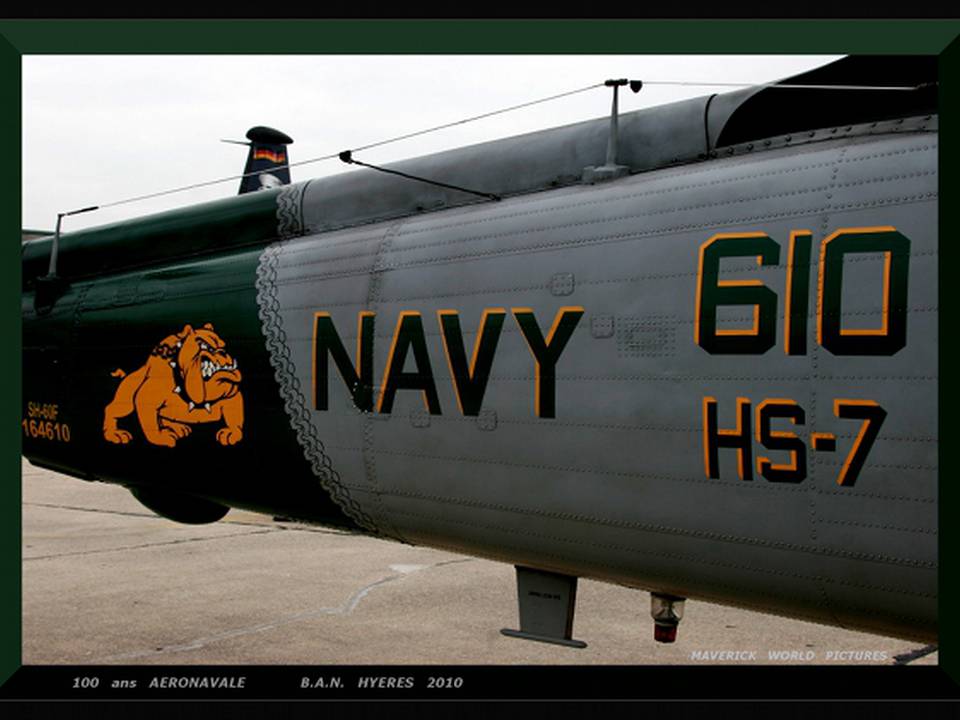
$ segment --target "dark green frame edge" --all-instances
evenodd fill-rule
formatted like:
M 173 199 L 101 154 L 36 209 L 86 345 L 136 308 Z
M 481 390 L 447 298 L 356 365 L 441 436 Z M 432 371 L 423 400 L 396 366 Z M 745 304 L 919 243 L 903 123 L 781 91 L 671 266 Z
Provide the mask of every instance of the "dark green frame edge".
M 21 55 L 28 54 L 286 54 L 309 53 L 430 54 L 654 54 L 762 53 L 779 54 L 940 54 L 942 126 L 953 132 L 942 133 L 940 158 L 955 157 L 960 140 L 956 133 L 960 116 L 960 20 L 644 20 L 218 20 L 15 20 L 0 22 L 0 97 L 4 111 L 0 117 L 5 138 L 21 138 Z M 0 608 L 0 682 L 5 682 L 21 666 L 21 563 L 20 398 L 17 391 L 4 393 L 0 439 Z M 20 192 L 1 197 L 3 236 L 12 236 L 0 248 L 0 295 L 3 299 L 0 331 L 17 342 L 6 342 L 0 351 L 6 376 L 21 386 L 20 259 L 11 238 L 20 234 L 21 197 Z M 944 637 L 957 638 L 957 621 L 948 610 L 960 606 L 960 595 L 940 562 L 940 668 L 960 684 L 960 651 L 942 643 Z M 940 482 L 940 556 L 959 546 L 960 530 L 950 522 L 960 491 Z M 957 198 L 960 169 L 941 162 L 941 168 L 940 237 L 951 237 L 950 199 Z M 949 374 L 941 374 L 939 436 L 948 436 L 954 422 L 943 406 L 954 385 Z M 943 293 L 940 302 L 940 338 L 945 337 L 946 321 L 958 295 Z M 947 243 L 940 245 L 939 288 L 945 288 L 945 270 L 956 251 Z M 945 456 L 940 443 L 940 477 L 947 477 L 957 463 Z M 7 168 L 20 175 L 20 153 L 6 160 Z M 940 367 L 946 367 L 945 343 L 939 342 Z
M 6 238 L 0 251 L 0 332 L 9 339 L 0 345 L 0 368 L 9 381 L 0 403 L 0 562 L 0 681 L 5 682 L 21 663 L 21 474 L 20 467 L 21 439 L 20 428 L 22 372 L 20 296 L 21 278 L 19 253 L 13 239 L 20 236 L 21 192 L 5 194 L 0 200 L 0 236 Z M 0 35 L 0 100 L 3 111 L 0 115 L 0 134 L 12 142 L 21 137 L 21 52 Z M 11 174 L 21 178 L 21 152 L 10 153 L 6 161 Z
M 938 54 L 957 36 L 957 20 L 716 20 L 710 21 L 654 20 L 239 20 L 116 20 L 0 21 L 0 34 L 23 53 L 232 53 L 245 54 L 346 53 L 479 54 L 502 53 L 645 53 L 869 53 Z

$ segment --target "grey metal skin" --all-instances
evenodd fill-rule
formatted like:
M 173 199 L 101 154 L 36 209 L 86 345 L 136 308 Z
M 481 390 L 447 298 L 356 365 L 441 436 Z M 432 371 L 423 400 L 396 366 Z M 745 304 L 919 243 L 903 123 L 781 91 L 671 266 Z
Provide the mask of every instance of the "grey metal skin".
M 782 138 L 700 162 L 712 149 L 704 135 L 704 98 L 661 112 L 621 117 L 620 160 L 637 174 L 595 185 L 575 184 L 578 168 L 603 163 L 607 123 L 599 121 L 398 164 L 400 170 L 514 196 L 493 203 L 364 171 L 287 187 L 278 201 L 282 239 L 263 252 L 258 273 L 258 304 L 280 387 L 306 456 L 323 451 L 336 470 L 350 517 L 384 536 L 541 569 L 903 637 L 933 639 L 937 631 L 937 134 L 929 117 L 822 133 L 804 146 Z M 890 356 L 839 356 L 820 347 L 815 336 L 820 242 L 838 229 L 892 226 L 910 240 L 907 345 Z M 374 381 L 380 386 L 400 312 L 420 312 L 442 414 L 427 414 L 420 390 L 398 390 L 391 414 L 360 412 L 332 362 L 328 365 L 329 410 L 312 408 L 314 313 L 328 313 L 353 360 L 360 312 L 375 312 Z M 780 246 L 779 263 L 760 267 L 750 258 L 723 260 L 720 280 L 758 280 L 777 294 L 777 345 L 762 354 L 711 355 L 696 343 L 694 331 L 700 247 L 717 233 L 764 232 Z M 803 427 L 776 420 L 774 429 L 795 431 L 807 444 L 807 478 L 798 484 L 738 479 L 736 450 L 719 449 L 720 478 L 705 476 L 703 398 L 716 398 L 720 429 L 734 429 L 736 399 L 790 398 L 807 411 Z M 459 409 L 437 317 L 438 310 L 458 310 L 468 358 L 485 308 L 507 310 L 479 417 L 465 417 Z M 510 309 L 531 308 L 545 337 L 560 307 L 585 310 L 556 366 L 556 417 L 539 419 L 534 411 L 535 360 Z M 806 355 L 785 355 L 783 321 L 789 236 L 796 229 L 813 233 Z M 884 256 L 875 252 L 847 258 L 844 265 L 843 324 L 869 329 L 881 323 Z M 854 487 L 839 486 L 836 478 L 861 428 L 860 421 L 835 417 L 833 403 L 837 398 L 875 401 L 888 414 Z M 750 325 L 751 307 L 720 309 L 719 326 L 734 329 Z M 814 452 L 808 439 L 813 432 L 836 433 L 836 452 Z M 544 164 L 508 162 L 520 148 Z M 753 452 L 786 463 L 785 452 L 765 451 L 754 441 Z M 295 422 L 306 413 L 313 431 Z M 410 352 L 405 370 L 416 369 Z
M 213 503 L 290 513 L 318 522 L 336 515 L 383 537 L 478 555 L 533 569 L 612 582 L 677 597 L 700 598 L 836 625 L 928 641 L 937 635 L 937 117 L 874 100 L 872 119 L 837 123 L 832 106 L 792 93 L 790 108 L 812 108 L 811 128 L 788 134 L 788 112 L 768 127 L 762 89 L 750 89 L 621 115 L 616 162 L 632 174 L 588 185 L 607 160 L 609 117 L 393 164 L 390 169 L 503 197 L 498 201 L 364 169 L 62 238 L 61 270 L 69 286 L 45 316 L 34 309 L 50 242 L 40 240 L 24 249 L 24 334 L 34 352 L 25 376 L 25 400 L 59 399 L 75 433 L 72 444 L 26 437 L 24 451 L 32 461 L 86 477 L 151 488 L 158 507 L 188 493 Z M 133 370 L 159 338 L 209 320 L 241 358 L 247 423 L 243 443 L 223 449 L 199 430 L 174 449 L 145 443 L 133 418 L 123 419 L 134 438 L 122 446 L 103 437 L 104 408 L 116 391 L 114 369 Z M 892 228 L 909 241 L 905 345 L 886 355 L 836 354 L 818 340 L 820 253 L 824 240 L 843 228 Z M 754 256 L 722 259 L 718 281 L 760 283 L 775 295 L 775 343 L 763 352 L 720 354 L 705 351 L 695 333 L 702 248 L 718 234 L 763 233 L 778 248 L 779 260 L 759 266 Z M 428 413 L 421 390 L 399 389 L 390 413 L 360 411 L 332 359 L 327 364 L 328 408 L 315 407 L 316 314 L 327 313 L 354 365 L 360 314 L 373 313 L 373 387 L 382 387 L 400 313 L 420 313 L 427 363 L 408 352 L 400 370 L 433 379 L 439 407 Z M 715 478 L 705 468 L 705 398 L 715 399 L 719 430 L 736 428 L 738 397 L 751 401 L 752 433 L 763 400 L 789 399 L 805 410 L 803 425 L 775 417 L 772 431 L 794 433 L 804 442 L 807 471 L 801 482 L 772 482 L 753 466 L 760 454 L 785 465 L 791 454 L 751 440 L 753 480 L 740 479 L 736 449 L 719 448 Z M 458 403 L 437 311 L 457 311 L 469 362 L 485 309 L 504 309 L 505 316 L 479 413 L 465 416 Z M 864 251 L 842 261 L 841 327 L 868 331 L 883 326 L 885 282 L 892 255 Z M 544 338 L 562 307 L 583 310 L 557 362 L 554 417 L 536 413 L 537 363 L 513 310 L 530 309 Z M 790 241 L 795 230 L 811 234 L 804 353 L 785 353 Z M 854 485 L 838 485 L 843 465 L 863 436 L 864 422 L 836 415 L 835 400 L 877 403 L 887 414 Z M 753 306 L 720 306 L 717 328 L 730 332 L 751 327 Z M 814 432 L 836 435 L 835 451 L 812 450 Z M 267 481 L 280 457 L 283 478 Z M 859 110 L 860 95 L 843 112 Z

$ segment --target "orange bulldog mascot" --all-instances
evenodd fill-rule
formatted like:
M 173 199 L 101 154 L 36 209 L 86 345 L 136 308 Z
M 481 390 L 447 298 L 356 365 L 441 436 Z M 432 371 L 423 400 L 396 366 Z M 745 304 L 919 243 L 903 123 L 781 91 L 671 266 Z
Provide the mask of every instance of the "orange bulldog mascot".
M 112 401 L 105 409 L 103 431 L 105 439 L 111 443 L 126 444 L 132 439 L 131 432 L 118 428 L 117 421 L 135 411 L 145 438 L 154 445 L 174 447 L 178 440 L 190 434 L 194 423 L 223 421 L 224 425 L 216 434 L 217 441 L 226 447 L 241 441 L 244 416 L 243 400 L 239 388 L 241 377 L 236 361 L 227 353 L 224 343 L 210 323 L 197 330 L 186 324 L 181 332 L 167 337 L 156 346 L 145 364 L 130 374 L 119 369 L 111 374 L 122 379 Z

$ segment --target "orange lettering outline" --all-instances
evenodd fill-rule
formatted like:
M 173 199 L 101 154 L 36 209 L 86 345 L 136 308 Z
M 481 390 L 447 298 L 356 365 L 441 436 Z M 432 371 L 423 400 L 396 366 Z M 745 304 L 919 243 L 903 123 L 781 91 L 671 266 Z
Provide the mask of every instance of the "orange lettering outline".
M 827 245 L 840 235 L 891 232 L 896 232 L 896 228 L 892 226 L 877 226 L 873 227 L 865 227 L 843 228 L 837 230 L 822 241 L 819 256 L 817 301 L 817 341 L 822 347 L 823 293 L 824 289 L 825 257 Z M 875 330 L 845 332 L 841 327 L 840 335 L 879 335 L 886 334 L 888 308 L 887 301 L 889 291 L 890 267 L 889 261 L 891 253 L 885 252 L 888 261 L 885 268 L 884 306 L 883 319 L 883 333 Z M 841 322 L 838 318 L 838 327 Z
M 742 238 L 758 238 L 769 237 L 767 233 L 761 232 L 746 232 L 744 233 L 719 233 L 712 236 L 700 246 L 697 278 L 696 301 L 694 320 L 694 338 L 696 344 L 700 345 L 700 319 L 704 256 L 707 248 L 718 240 Z M 737 330 L 715 330 L 718 336 L 724 335 L 755 336 L 759 335 L 759 305 L 754 305 L 754 327 L 751 331 Z M 764 285 L 760 280 L 738 281 L 718 281 L 718 287 Z M 757 256 L 758 265 L 762 267 L 762 254 Z
M 769 404 L 798 407 L 798 403 L 791 399 L 783 398 L 769 398 L 764 400 L 756 407 L 756 422 L 755 433 L 758 444 L 763 445 L 761 437 L 761 419 L 762 409 Z M 790 465 L 776 465 L 767 457 L 758 455 L 756 465 L 758 474 L 763 476 L 761 466 L 763 462 L 769 463 L 769 469 L 775 470 L 796 471 L 798 466 L 797 451 L 790 450 L 792 461 Z M 800 439 L 796 433 L 785 431 L 775 431 L 771 429 L 770 434 L 771 438 L 785 438 Z M 795 425 L 793 418 L 782 418 L 789 420 Z

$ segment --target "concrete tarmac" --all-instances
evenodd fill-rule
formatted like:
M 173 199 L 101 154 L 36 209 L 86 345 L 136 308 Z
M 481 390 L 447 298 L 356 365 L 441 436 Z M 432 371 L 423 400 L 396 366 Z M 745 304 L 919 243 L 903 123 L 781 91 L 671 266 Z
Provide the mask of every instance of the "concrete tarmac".
M 271 517 L 235 510 L 214 525 L 186 526 L 155 516 L 121 487 L 82 481 L 23 464 L 23 664 L 319 664 L 578 664 L 937 664 L 938 653 L 930 646 L 689 600 L 676 644 L 655 643 L 647 593 L 588 580 L 580 580 L 573 636 L 589 643 L 583 650 L 504 637 L 499 629 L 518 627 L 514 568 L 509 565 L 317 527 L 274 521 Z

